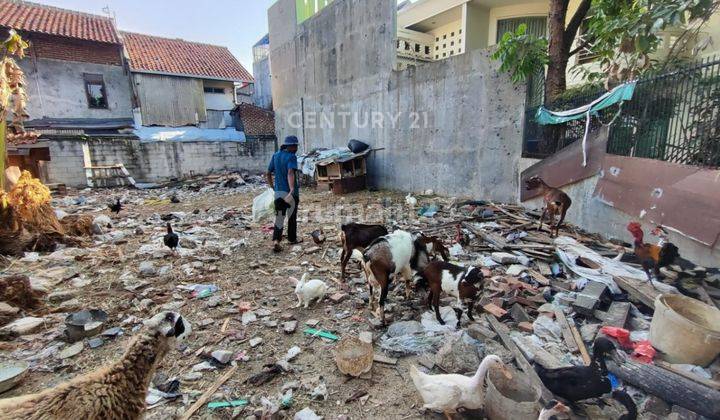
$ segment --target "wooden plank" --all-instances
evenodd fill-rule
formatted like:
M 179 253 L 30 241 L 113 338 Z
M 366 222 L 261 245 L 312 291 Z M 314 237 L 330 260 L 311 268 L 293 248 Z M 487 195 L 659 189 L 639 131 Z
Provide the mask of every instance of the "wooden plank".
M 540 284 L 546 286 L 550 285 L 550 280 L 542 274 L 540 272 L 530 269 L 526 271 L 532 278 Z
M 485 311 L 493 315 L 498 318 L 501 318 L 507 314 L 507 311 L 503 309 L 495 304 L 491 303 L 486 304 L 482 307 Z
M 693 411 L 700 415 L 713 419 L 720 418 L 720 391 L 700 384 L 673 372 L 651 364 L 642 364 L 629 359 L 623 360 L 616 360 L 612 358 L 606 358 L 609 371 L 617 376 L 622 380 L 662 399 L 672 405 L 677 405 Z
M 468 223 L 464 222 L 463 221 L 462 226 L 474 233 L 477 236 L 485 241 L 498 250 L 502 250 L 508 246 L 507 242 L 503 239 L 489 233 L 484 232 L 480 229 L 477 229 Z
M 509 336 L 506 327 L 493 317 L 486 314 L 485 317 L 495 331 L 500 337 L 506 348 L 512 352 L 518 365 L 528 376 L 532 383 L 541 390 L 541 401 L 544 404 L 553 399 L 553 395 L 544 385 L 534 369 L 514 342 Z
M 569 350 L 573 353 L 578 353 L 579 349 L 569 324 L 563 311 L 558 309 L 555 310 L 555 315 L 559 325 L 560 325 L 565 343 Z
M 577 329 L 574 325 L 570 325 L 570 329 L 575 339 L 575 341 L 579 349 L 582 358 L 585 365 L 590 365 L 591 359 L 583 341 L 581 335 Z
M 229 371 L 222 376 L 206 390 L 194 404 L 185 412 L 181 418 L 181 420 L 187 420 L 191 418 L 193 414 L 207 403 L 207 402 L 217 390 L 221 386 L 230 379 L 233 375 L 238 370 L 239 366 L 235 366 L 231 367 Z
M 647 282 L 629 278 L 617 276 L 613 278 L 620 288 L 626 291 L 633 298 L 651 308 L 654 309 L 654 302 L 657 296 L 661 294 L 661 292 L 657 290 Z

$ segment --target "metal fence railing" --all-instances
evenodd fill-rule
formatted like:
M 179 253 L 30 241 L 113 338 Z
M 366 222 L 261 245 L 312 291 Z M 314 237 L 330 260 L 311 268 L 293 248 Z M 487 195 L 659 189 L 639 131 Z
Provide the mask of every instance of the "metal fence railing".
M 638 80 L 633 99 L 623 104 L 621 110 L 616 106 L 604 110 L 591 120 L 591 130 L 611 122 L 607 152 L 612 154 L 647 158 L 705 167 L 720 167 L 720 58 L 709 58 L 688 66 L 676 69 L 663 74 Z M 539 126 L 535 121 L 535 113 L 539 105 L 528 102 L 524 135 L 524 155 L 528 157 L 546 157 L 582 138 L 585 130 L 585 119 L 555 126 Z M 592 101 L 605 92 L 599 91 L 593 93 L 555 102 L 546 107 L 552 110 L 572 109 Z

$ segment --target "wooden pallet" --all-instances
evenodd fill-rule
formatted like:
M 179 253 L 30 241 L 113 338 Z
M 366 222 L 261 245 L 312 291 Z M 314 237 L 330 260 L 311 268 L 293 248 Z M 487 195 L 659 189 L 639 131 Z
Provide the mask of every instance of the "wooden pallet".
M 84 144 L 83 148 L 84 166 L 88 187 L 95 188 L 129 186 L 135 186 L 135 181 L 122 163 L 107 165 L 92 165 L 90 153 L 88 144 Z

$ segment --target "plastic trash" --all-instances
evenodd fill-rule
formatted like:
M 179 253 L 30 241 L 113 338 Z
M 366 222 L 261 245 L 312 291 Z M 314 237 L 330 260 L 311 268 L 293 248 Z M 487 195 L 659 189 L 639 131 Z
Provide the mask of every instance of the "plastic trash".
M 437 213 L 439 209 L 437 205 L 433 204 L 432 204 L 428 206 L 424 206 L 419 210 L 418 214 L 419 216 L 428 217 L 434 217 Z
M 558 323 L 555 322 L 552 318 L 542 315 L 537 317 L 533 324 L 533 333 L 537 336 L 547 341 L 554 341 L 558 342 L 562 340 L 562 330 Z
M 463 247 L 459 243 L 455 243 L 449 250 L 449 252 L 452 257 L 456 257 L 464 254 L 465 253 Z
M 192 296 L 196 298 L 205 298 L 210 296 L 219 290 L 218 286 L 211 284 L 193 284 L 185 286 L 178 286 L 178 288 L 185 290 L 190 291 Z
M 348 149 L 349 149 L 354 153 L 361 153 L 367 150 L 370 146 L 367 144 L 361 141 L 355 139 L 351 139 L 348 144 Z
M 252 211 L 253 217 L 254 222 L 257 222 L 265 218 L 273 216 L 275 211 L 274 204 L 275 195 L 273 189 L 267 188 L 263 193 L 254 198 Z
M 206 406 L 210 409 L 224 408 L 229 407 L 244 407 L 250 403 L 246 400 L 234 400 L 230 401 L 223 401 L 211 402 Z
M 304 329 L 304 333 L 312 336 L 317 336 L 335 341 L 339 340 L 339 337 L 327 331 L 309 328 L 305 330 Z
M 415 334 L 407 335 L 385 339 L 380 342 L 380 348 L 394 356 L 415 355 L 426 353 L 433 353 L 439 349 L 445 340 L 444 335 L 430 336 Z

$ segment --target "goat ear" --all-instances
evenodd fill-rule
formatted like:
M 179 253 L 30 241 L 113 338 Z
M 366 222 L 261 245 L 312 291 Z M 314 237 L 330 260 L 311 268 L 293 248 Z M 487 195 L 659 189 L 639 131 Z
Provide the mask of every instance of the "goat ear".
M 183 316 L 178 316 L 178 317 L 175 322 L 174 327 L 165 335 L 169 337 L 171 336 L 178 337 L 185 333 L 185 323 L 182 317 Z

